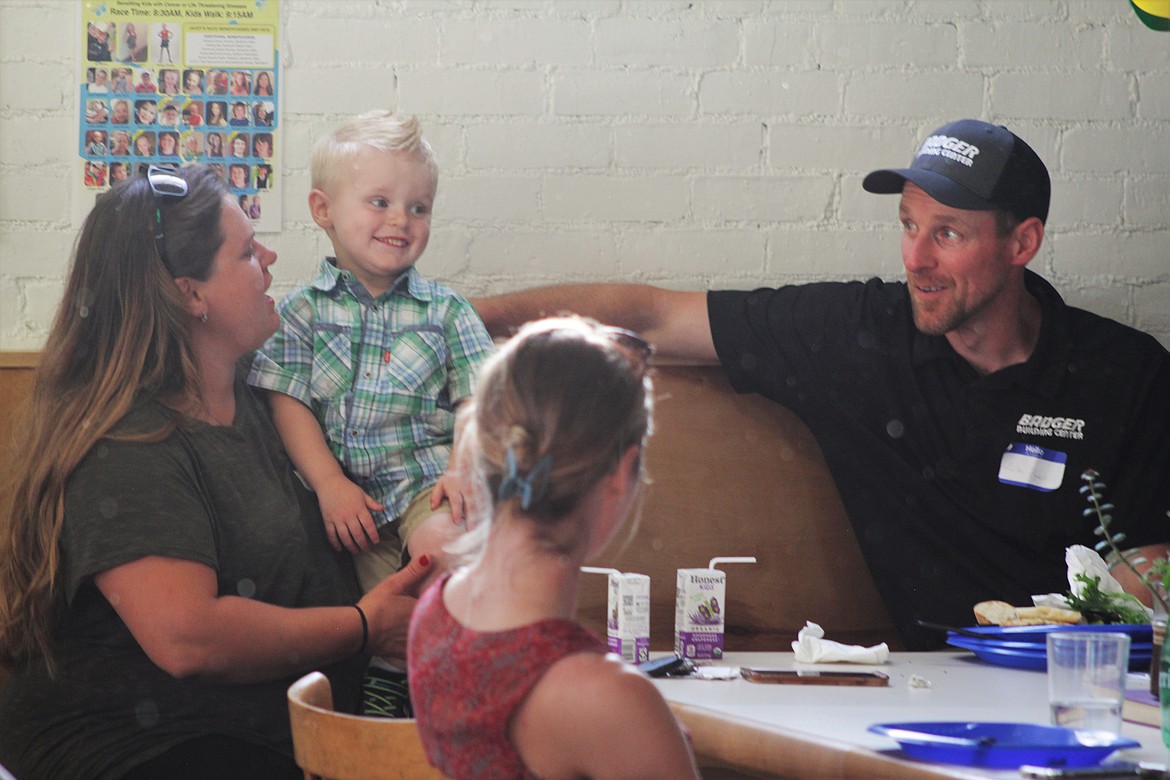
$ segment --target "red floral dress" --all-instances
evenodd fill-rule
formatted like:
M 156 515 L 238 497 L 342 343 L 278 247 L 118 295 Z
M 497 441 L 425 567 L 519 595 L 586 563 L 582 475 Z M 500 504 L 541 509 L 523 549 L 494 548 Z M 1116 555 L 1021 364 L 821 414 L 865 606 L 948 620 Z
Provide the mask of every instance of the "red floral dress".
M 455 780 L 478 778 L 533 778 L 507 734 L 513 713 L 548 668 L 564 657 L 581 652 L 607 653 L 607 648 L 593 632 L 569 620 L 546 620 L 503 632 L 482 633 L 464 628 L 450 615 L 441 599 L 446 577 L 426 590 L 413 614 L 408 639 L 409 678 L 411 697 L 422 740 L 430 762 Z

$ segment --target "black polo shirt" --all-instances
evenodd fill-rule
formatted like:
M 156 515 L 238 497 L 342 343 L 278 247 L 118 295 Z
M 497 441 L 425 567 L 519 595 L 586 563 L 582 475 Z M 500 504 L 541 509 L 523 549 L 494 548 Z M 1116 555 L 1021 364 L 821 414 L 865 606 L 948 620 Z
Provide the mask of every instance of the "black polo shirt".
M 711 328 L 719 358 L 736 391 L 759 393 L 795 411 L 818 439 L 876 584 L 908 650 L 941 646 L 943 637 L 915 626 L 916 617 L 957 626 L 973 623 L 972 605 L 990 598 L 1027 606 L 1033 594 L 1068 590 L 1064 549 L 1075 543 L 1093 548 L 1095 520 L 1085 518 L 1080 475 L 1088 468 L 1100 472 L 1115 510 L 1114 529 L 1126 533 L 1125 547 L 1170 541 L 1170 356 L 1154 337 L 1067 305 L 1047 282 L 1027 271 L 1026 286 L 1041 304 L 1042 328 L 1034 354 L 1028 362 L 982 377 L 940 337 L 926 336 L 915 329 L 906 284 L 880 281 L 821 283 L 745 292 L 712 291 L 707 298 Z

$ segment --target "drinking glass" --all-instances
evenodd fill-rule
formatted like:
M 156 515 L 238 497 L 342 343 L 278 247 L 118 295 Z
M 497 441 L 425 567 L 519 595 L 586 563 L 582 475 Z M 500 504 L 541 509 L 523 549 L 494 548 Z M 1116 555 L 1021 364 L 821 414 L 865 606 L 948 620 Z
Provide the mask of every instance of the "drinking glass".
M 1054 632 L 1047 635 L 1047 673 L 1052 724 L 1082 730 L 1120 734 L 1122 705 L 1129 659 L 1130 637 L 1123 633 L 1099 632 Z

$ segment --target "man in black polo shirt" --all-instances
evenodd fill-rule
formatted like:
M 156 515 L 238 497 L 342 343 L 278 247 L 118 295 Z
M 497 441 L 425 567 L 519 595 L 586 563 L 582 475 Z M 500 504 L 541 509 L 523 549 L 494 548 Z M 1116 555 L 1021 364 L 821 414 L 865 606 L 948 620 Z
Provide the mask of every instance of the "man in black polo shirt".
M 571 310 L 640 331 L 666 355 L 719 360 L 737 391 L 760 393 L 797 412 L 819 442 L 879 591 L 908 650 L 941 646 L 941 634 L 917 627 L 916 619 L 955 625 L 970 624 L 974 603 L 991 598 L 1026 606 L 1032 594 L 1067 590 L 1064 549 L 1071 544 L 1095 545 L 1094 520 L 1084 518 L 1080 475 L 1088 468 L 1100 472 L 1115 508 L 1113 530 L 1126 533 L 1126 545 L 1151 557 L 1167 553 L 1170 524 L 1170 354 L 1151 336 L 1066 304 L 1048 283 L 1026 268 L 1042 244 L 1051 191 L 1047 170 L 1032 148 L 1004 127 L 963 119 L 941 127 L 926 140 L 908 168 L 875 170 L 862 181 L 866 191 L 901 195 L 902 252 L 907 282 L 818 283 L 752 291 L 677 292 L 641 285 L 580 285 L 543 288 L 473 301 L 489 329 L 496 333 L 543 313 Z

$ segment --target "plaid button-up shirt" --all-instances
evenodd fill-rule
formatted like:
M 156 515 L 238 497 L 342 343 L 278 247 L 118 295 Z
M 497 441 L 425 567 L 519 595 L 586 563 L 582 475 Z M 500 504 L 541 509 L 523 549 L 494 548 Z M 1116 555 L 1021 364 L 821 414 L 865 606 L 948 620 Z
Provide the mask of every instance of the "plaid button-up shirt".
M 255 386 L 288 394 L 309 406 L 321 424 L 327 443 L 349 477 L 387 508 L 374 516 L 379 527 L 399 517 L 418 493 L 434 484 L 446 469 L 453 439 L 455 404 L 473 393 L 477 369 L 494 348 L 491 338 L 469 302 L 446 286 L 425 279 L 412 267 L 386 292 L 374 300 L 352 273 L 338 270 L 330 257 L 324 260 L 316 280 L 284 297 L 278 308 L 283 325 L 256 354 L 248 381 Z

